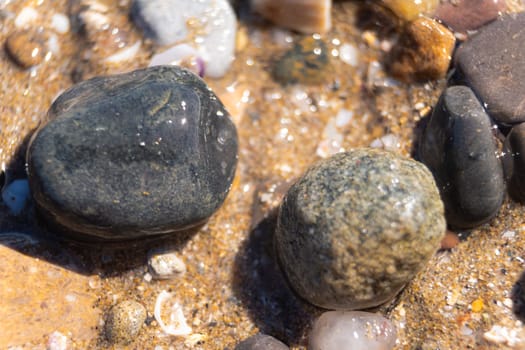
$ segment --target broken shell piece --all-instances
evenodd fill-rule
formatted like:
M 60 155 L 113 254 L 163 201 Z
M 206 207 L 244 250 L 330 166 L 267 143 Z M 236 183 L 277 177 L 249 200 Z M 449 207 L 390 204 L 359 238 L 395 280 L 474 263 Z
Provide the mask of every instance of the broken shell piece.
M 304 33 L 324 33 L 331 29 L 331 0 L 250 0 L 253 10 L 274 23 L 281 26 Z
M 177 65 L 188 69 L 202 77 L 205 75 L 205 64 L 198 50 L 187 44 L 178 44 L 160 53 L 155 54 L 152 58 L 148 67 L 162 65 Z
M 154 316 L 159 325 L 164 333 L 168 335 L 179 336 L 184 336 L 188 335 L 192 333 L 191 327 L 189 327 L 183 314 L 182 308 L 178 302 L 171 301 L 171 303 L 166 302 L 170 299 L 175 295 L 164 290 L 158 295 L 156 301 L 154 311 Z M 167 304 L 171 304 L 171 307 L 169 311 L 169 318 L 170 322 L 167 324 L 163 322 L 162 315 L 162 307 Z

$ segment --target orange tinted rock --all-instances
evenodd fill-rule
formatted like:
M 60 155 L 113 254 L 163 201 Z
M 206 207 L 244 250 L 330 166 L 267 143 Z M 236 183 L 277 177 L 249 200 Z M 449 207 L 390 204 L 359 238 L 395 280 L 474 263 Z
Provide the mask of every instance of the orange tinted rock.
M 392 51 L 387 63 L 387 67 L 393 76 L 405 82 L 422 81 L 444 78 L 448 70 L 455 43 L 455 38 L 452 32 L 442 25 L 431 19 L 424 17 L 420 17 L 406 26 L 398 44 Z
M 5 45 L 6 50 L 12 60 L 18 65 L 23 68 L 29 68 L 42 62 L 46 54 L 45 37 L 42 33 L 26 30 L 22 31 L 17 31 L 12 33 L 6 40 Z

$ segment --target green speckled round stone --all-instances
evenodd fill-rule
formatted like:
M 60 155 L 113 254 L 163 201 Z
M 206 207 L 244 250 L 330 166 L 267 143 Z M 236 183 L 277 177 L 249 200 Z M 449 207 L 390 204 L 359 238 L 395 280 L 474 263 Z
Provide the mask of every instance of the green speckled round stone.
M 99 77 L 77 84 L 62 94 L 53 104 L 48 113 L 50 121 L 37 132 L 29 147 L 27 158 L 30 186 L 39 212 L 44 218 L 76 239 L 87 240 L 109 240 L 118 241 L 179 232 L 203 223 L 220 207 L 229 192 L 236 168 L 238 143 L 236 129 L 223 105 L 201 79 L 192 73 L 175 66 L 159 66 L 113 76 Z
M 290 188 L 281 205 L 275 237 L 275 245 L 281 266 L 293 289 L 302 297 L 314 305 L 329 309 L 362 309 L 377 306 L 387 301 L 398 293 L 426 263 L 438 248 L 446 227 L 443 204 L 432 176 L 423 164 L 385 151 L 370 149 L 358 149 L 344 153 L 340 153 L 313 166 Z

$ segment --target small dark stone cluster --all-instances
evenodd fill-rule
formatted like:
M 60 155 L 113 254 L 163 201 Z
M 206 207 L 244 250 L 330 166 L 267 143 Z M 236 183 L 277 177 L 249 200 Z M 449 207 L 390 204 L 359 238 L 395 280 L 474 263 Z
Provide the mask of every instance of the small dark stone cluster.
M 437 249 L 445 231 L 444 207 L 432 175 L 423 164 L 395 154 L 374 149 L 356 149 L 345 153 L 340 153 L 314 165 L 290 188 L 281 204 L 275 236 L 275 248 L 282 268 L 293 289 L 308 302 L 327 309 L 362 309 L 380 305 L 396 295 L 401 289 L 424 265 Z
M 202 80 L 192 73 L 175 66 L 159 66 L 114 76 L 94 78 L 74 86 L 61 95 L 53 104 L 48 113 L 51 120 L 36 133 L 29 147 L 27 158 L 30 185 L 38 210 L 42 216 L 68 234 L 87 240 L 123 240 L 176 232 L 204 223 L 222 204 L 231 186 L 237 162 L 237 135 L 235 127 L 223 105 Z
M 525 13 L 504 16 L 483 27 L 457 49 L 454 60 L 456 72 L 453 82 L 464 86 L 451 86 L 445 90 L 431 116 L 419 146 L 419 157 L 431 170 L 437 182 L 445 204 L 447 221 L 450 226 L 460 228 L 471 228 L 488 221 L 497 214 L 505 195 L 505 177 L 510 195 L 521 201 L 525 201 L 525 158 L 523 154 L 525 143 L 524 137 L 525 107 L 523 100 L 525 93 L 525 29 Z M 505 147 L 501 153 L 501 143 L 497 141 L 498 132 L 507 133 Z M 505 176 L 499 154 L 504 154 Z

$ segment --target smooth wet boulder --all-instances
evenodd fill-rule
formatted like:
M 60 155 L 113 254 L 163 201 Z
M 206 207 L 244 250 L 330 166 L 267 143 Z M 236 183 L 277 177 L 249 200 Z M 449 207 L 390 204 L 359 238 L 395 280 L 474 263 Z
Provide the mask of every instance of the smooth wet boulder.
M 505 149 L 504 164 L 505 173 L 508 183 L 508 191 L 511 197 L 521 202 L 525 202 L 525 123 L 521 123 L 512 128 L 505 141 Z
M 505 190 L 502 165 L 497 156 L 498 147 L 492 132 L 491 120 L 470 88 L 463 86 L 454 86 L 446 89 L 437 104 L 426 127 L 419 146 L 419 155 L 421 159 L 432 171 L 444 202 L 447 222 L 451 227 L 470 228 L 479 225 L 489 220 L 497 214 L 505 195 Z
M 411 280 L 437 250 L 445 232 L 444 208 L 432 175 L 423 164 L 396 154 L 374 149 L 356 149 L 345 153 L 339 153 L 314 165 L 289 189 L 280 208 L 275 236 L 275 246 L 280 265 L 292 288 L 303 298 L 312 304 L 329 309 L 360 309 L 378 306 L 392 298 Z
M 38 130 L 30 143 L 27 158 L 30 185 L 39 213 L 53 224 L 80 239 L 123 240 L 176 232 L 204 223 L 220 206 L 227 196 L 235 173 L 238 147 L 236 129 L 223 105 L 202 80 L 192 73 L 175 66 L 159 66 L 119 75 L 95 78 L 81 83 L 64 92 L 53 104 L 48 113 L 50 121 Z
M 508 124 L 513 124 L 525 121 L 525 105 L 522 100 L 525 95 L 525 12 L 503 16 L 497 20 L 481 28 L 478 33 L 462 44 L 457 50 L 455 56 L 455 66 L 458 71 L 458 77 L 475 92 L 491 117 L 498 122 Z

